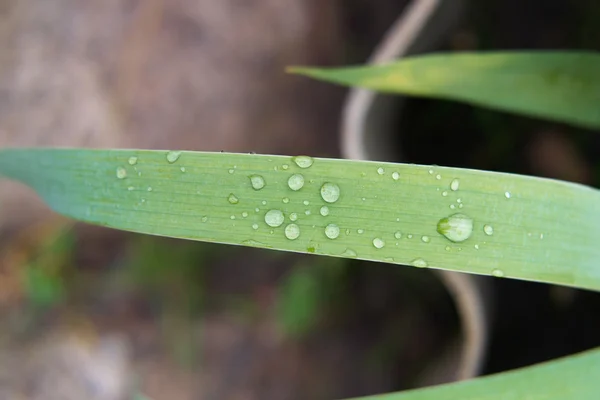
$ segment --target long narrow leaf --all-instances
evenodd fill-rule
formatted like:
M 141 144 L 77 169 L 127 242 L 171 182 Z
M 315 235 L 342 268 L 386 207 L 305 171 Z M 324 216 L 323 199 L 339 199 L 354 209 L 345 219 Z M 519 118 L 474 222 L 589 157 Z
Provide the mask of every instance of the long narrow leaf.
M 130 231 L 189 239 L 378 261 L 538 281 L 600 290 L 600 245 L 600 192 L 580 185 L 545 179 L 472 170 L 360 161 L 240 154 L 130 150 L 40 149 L 9 149 L 0 151 L 0 173 L 29 185 L 57 212 L 87 222 Z
M 600 128 L 600 54 L 574 51 L 537 51 L 533 52 L 490 52 L 437 54 L 411 57 L 385 65 L 325 69 L 290 67 L 292 72 L 335 83 L 366 88 L 384 92 L 457 100 L 482 106 L 560 121 L 591 128 Z

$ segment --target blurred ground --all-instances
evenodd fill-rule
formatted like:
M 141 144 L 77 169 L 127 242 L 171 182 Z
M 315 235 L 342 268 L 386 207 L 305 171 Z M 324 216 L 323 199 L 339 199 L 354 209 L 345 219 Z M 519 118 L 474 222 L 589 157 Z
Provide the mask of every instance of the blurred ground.
M 126 399 L 137 395 L 155 399 L 322 399 L 362 395 L 410 387 L 427 361 L 438 353 L 446 333 L 457 330 L 455 316 L 446 294 L 425 271 L 414 276 L 381 266 L 145 237 L 76 224 L 51 215 L 31 193 L 3 180 L 0 184 L 0 309 L 2 320 L 0 361 L 0 399 Z M 54 0 L 0 0 L 0 145 L 165 148 L 337 156 L 337 121 L 343 90 L 283 74 L 284 66 L 296 64 L 339 64 L 363 61 L 376 41 L 396 17 L 406 1 L 230 0 Z M 534 174 L 598 185 L 600 144 L 598 136 L 564 126 L 466 107 L 448 102 L 411 100 L 402 146 L 410 161 Z M 506 340 L 493 343 L 489 371 L 502 370 L 596 345 L 595 325 L 589 322 L 600 308 L 597 296 L 504 281 L 498 289 L 506 310 L 498 310 L 498 335 Z M 595 27 L 600 17 L 600 7 L 593 1 L 552 0 L 535 6 L 514 0 L 495 0 L 472 7 L 472 14 L 458 32 L 449 39 L 448 48 L 600 48 L 600 35 Z M 568 339 L 564 347 L 517 358 L 519 340 L 531 348 L 539 334 L 550 326 L 554 340 Z M 521 307 L 505 293 L 535 296 L 528 307 Z M 444 142 L 448 125 L 464 133 L 461 139 Z M 529 317 L 539 311 L 535 330 L 520 336 Z M 569 327 L 586 326 L 586 337 L 577 337 Z M 442 143 L 439 155 L 427 144 Z M 514 355 L 507 361 L 496 354 Z

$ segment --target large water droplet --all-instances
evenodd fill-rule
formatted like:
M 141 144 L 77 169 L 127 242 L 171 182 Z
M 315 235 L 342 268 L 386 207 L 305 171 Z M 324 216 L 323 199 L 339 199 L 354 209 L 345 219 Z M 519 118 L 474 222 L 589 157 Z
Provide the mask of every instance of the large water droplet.
M 459 189 L 460 181 L 457 179 L 453 179 L 450 184 L 450 189 L 453 191 L 457 191 Z
M 357 256 L 357 253 L 353 250 L 349 248 L 347 248 L 341 255 L 345 257 L 354 258 L 358 257 Z
M 228 196 L 228 202 L 231 204 L 237 204 L 239 203 L 239 199 L 232 193 Z
M 301 189 L 304 185 L 304 179 L 303 175 L 299 174 L 293 174 L 288 180 L 288 187 L 294 191 L 297 191 Z
M 320 209 L 320 213 L 322 216 L 326 216 L 329 215 L 329 208 L 326 206 L 322 206 Z
M 500 269 L 493 269 L 492 271 L 492 275 L 496 277 L 504 277 L 504 272 Z
M 335 239 L 339 236 L 340 232 L 340 230 L 338 226 L 334 224 L 330 224 L 325 227 L 325 235 L 330 239 Z
M 138 157 L 134 156 L 133 156 L 128 159 L 129 166 L 130 165 L 136 165 L 138 160 Z
M 378 249 L 380 249 L 384 247 L 385 245 L 385 241 L 380 238 L 374 238 L 372 242 L 374 247 Z
M 297 166 L 301 168 L 308 168 L 312 165 L 314 161 L 312 157 L 308 156 L 306 156 L 300 155 L 302 156 L 297 156 L 292 158 L 292 159 Z
M 292 221 L 297 221 L 298 215 L 297 217 L 297 213 L 293 212 L 289 215 L 289 219 Z
M 293 224 L 289 224 L 286 226 L 284 232 L 287 239 L 293 240 L 297 239 L 300 235 L 300 230 L 298 226 L 298 225 L 291 223 Z
M 424 259 L 420 258 L 419 258 L 412 260 L 412 265 L 419 268 L 425 268 L 429 265 L 427 263 Z
M 340 191 L 339 186 L 333 183 L 331 183 L 327 182 L 322 185 L 321 190 L 321 196 L 325 202 L 332 203 L 336 202 L 339 199 L 340 195 Z
M 166 156 L 167 161 L 170 163 L 175 163 L 179 158 L 182 152 L 180 151 L 169 151 Z
M 118 167 L 116 170 L 116 177 L 119 179 L 124 179 L 127 175 L 127 171 L 122 167 Z
M 493 235 L 494 231 L 493 227 L 490 225 L 485 224 L 483 228 L 485 234 L 490 236 Z
M 260 190 L 265 187 L 266 183 L 263 177 L 259 175 L 250 175 L 249 178 L 252 186 L 254 190 Z
M 265 215 L 265 223 L 270 226 L 273 227 L 278 227 L 282 225 L 284 221 L 284 216 L 282 212 L 282 211 L 274 209 L 268 211 Z
M 437 232 L 444 236 L 452 242 L 461 242 L 466 240 L 471 236 L 473 229 L 473 219 L 464 214 L 459 213 L 440 219 L 437 225 Z

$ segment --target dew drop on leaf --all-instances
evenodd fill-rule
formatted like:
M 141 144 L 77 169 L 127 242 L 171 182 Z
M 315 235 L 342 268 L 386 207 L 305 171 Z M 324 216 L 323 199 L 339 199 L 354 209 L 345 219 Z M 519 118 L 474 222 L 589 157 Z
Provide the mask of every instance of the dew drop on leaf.
M 321 196 L 324 201 L 328 203 L 333 203 L 337 201 L 339 199 L 340 195 L 340 191 L 339 186 L 333 183 L 332 183 L 327 182 L 322 185 L 321 190 Z
M 255 190 L 260 190 L 265 187 L 266 183 L 263 177 L 259 175 L 252 175 L 249 177 L 251 184 L 252 188 Z
M 449 240 L 453 242 L 462 242 L 466 240 L 471 236 L 473 229 L 473 219 L 464 214 L 458 213 L 444 218 L 440 219 L 437 225 L 437 232 L 444 236 Z
M 419 268 L 425 268 L 429 265 L 427 263 L 424 259 L 420 258 L 417 258 L 412 261 L 412 265 Z
M 237 204 L 239 203 L 239 199 L 232 193 L 228 196 L 228 202 L 231 204 Z
M 271 227 L 278 227 L 282 225 L 284 221 L 284 216 L 281 210 L 272 209 L 267 212 L 264 219 L 266 224 L 270 226 Z
M 398 231 L 394 233 L 394 237 L 397 239 L 401 239 L 402 237 L 402 233 L 399 231 Z
M 340 230 L 338 226 L 334 224 L 330 224 L 325 227 L 325 235 L 330 239 L 335 239 L 339 236 L 340 232 Z
M 322 206 L 320 209 L 320 213 L 322 216 L 326 216 L 329 215 L 329 208 L 326 206 Z
M 138 158 L 139 157 L 133 156 L 128 159 L 128 161 L 129 165 L 133 165 L 132 166 L 137 164 Z
M 181 151 L 169 151 L 166 156 L 167 161 L 170 163 L 175 163 L 179 158 L 181 154 Z
M 116 170 L 116 177 L 119 179 L 124 179 L 127 175 L 127 171 L 122 167 L 118 167 Z
M 293 212 L 289 215 L 289 219 L 292 221 L 297 221 L 298 215 L 297 217 L 297 213 Z
M 453 179 L 450 184 L 450 189 L 453 191 L 457 191 L 459 189 L 460 181 L 457 179 Z
M 490 225 L 485 224 L 483 228 L 485 234 L 489 236 L 493 235 L 494 231 L 493 227 Z
M 288 180 L 288 185 L 291 190 L 296 191 L 300 190 L 304 185 L 304 179 L 303 175 L 299 174 L 293 174 Z
M 380 249 L 384 247 L 385 246 L 385 242 L 380 238 L 374 238 L 372 242 L 374 247 L 378 249 Z
M 300 235 L 300 230 L 297 224 L 291 223 L 293 224 L 288 224 L 285 228 L 284 232 L 287 239 L 293 240 L 297 239 Z
M 430 241 L 430 240 L 429 236 L 424 236 L 426 235 L 422 236 L 422 238 L 421 238 L 424 243 L 429 243 Z
M 399 180 L 400 176 L 398 172 L 393 172 L 392 175 L 393 180 L 397 180 L 395 181 Z
M 341 255 L 345 257 L 354 258 L 358 257 L 357 256 L 357 253 L 353 250 L 349 248 L 347 248 Z
M 496 277 L 504 277 L 504 272 L 500 269 L 493 269 L 492 271 L 492 275 Z
M 297 156 L 292 158 L 292 159 L 297 166 L 301 168 L 308 168 L 313 165 L 314 160 L 313 159 L 313 158 L 309 156 L 305 156 L 301 155 L 302 156 Z
M 384 168 L 380 167 L 377 169 L 377 173 L 380 175 L 383 175 L 385 172 Z

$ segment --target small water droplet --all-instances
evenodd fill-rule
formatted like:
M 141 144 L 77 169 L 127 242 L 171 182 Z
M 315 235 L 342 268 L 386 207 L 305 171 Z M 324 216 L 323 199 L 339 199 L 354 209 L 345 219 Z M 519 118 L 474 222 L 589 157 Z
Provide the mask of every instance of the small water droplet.
M 492 275 L 499 278 L 504 277 L 504 273 L 501 269 L 497 269 L 497 268 L 492 270 Z
M 393 172 L 392 175 L 392 179 L 397 181 L 398 179 L 399 181 L 400 176 L 398 172 Z
M 260 210 L 257 206 L 255 209 L 255 213 L 256 211 L 258 213 Z
M 273 227 L 278 227 L 282 225 L 284 221 L 284 216 L 281 210 L 273 209 L 268 211 L 265 215 L 265 223 L 270 226 Z
M 455 201 L 458 203 L 461 203 L 462 202 L 461 198 L 459 198 Z
M 148 192 L 152 192 L 153 190 L 153 188 L 152 187 L 148 187 L 147 190 Z
M 228 196 L 228 202 L 231 204 L 237 204 L 239 203 L 239 199 L 232 193 Z
M 385 172 L 384 168 L 380 167 L 377 169 L 377 173 L 380 175 L 383 175 Z
M 263 205 L 267 205 L 267 201 L 265 200 L 264 200 L 260 203 Z
M 425 268 L 429 265 L 427 263 L 424 259 L 420 258 L 417 258 L 412 261 L 412 265 L 419 268 Z
M 130 165 L 134 166 L 133 165 L 137 164 L 138 159 L 139 158 L 135 156 L 131 156 L 128 160 L 129 165 Z
M 458 205 L 459 209 L 462 209 L 463 208 L 463 204 L 462 203 Z
M 182 173 L 185 173 L 186 172 L 186 168 L 185 167 L 181 167 L 180 169 Z
M 357 256 L 357 253 L 353 250 L 349 248 L 347 248 L 341 255 L 345 257 L 354 258 L 358 257 Z
M 329 208 L 326 206 L 322 206 L 320 209 L 320 213 L 322 216 L 326 216 L 329 215 Z
M 249 177 L 251 184 L 252 188 L 255 190 L 260 190 L 265 187 L 266 184 L 264 178 L 260 175 L 250 175 Z
M 324 201 L 328 203 L 333 203 L 335 202 L 339 199 L 340 195 L 340 191 L 339 186 L 333 183 L 331 183 L 327 182 L 322 185 L 321 190 L 321 196 Z
M 138 171 L 138 176 L 142 176 L 142 172 L 140 171 Z
M 297 217 L 297 213 L 293 212 L 289 215 L 289 219 L 292 221 L 297 221 L 298 215 Z
M 402 237 L 402 233 L 399 231 L 398 231 L 394 233 L 394 237 L 397 239 L 401 239 Z
M 258 230 L 259 227 L 257 223 L 253 223 L 252 226 L 252 227 L 254 230 Z
M 313 165 L 314 161 L 312 157 L 300 155 L 292 158 L 293 161 L 298 167 L 303 168 L 308 168 Z
M 366 177 L 367 174 L 365 172 L 361 172 L 360 176 L 361 174 L 361 177 Z
M 450 188 L 452 191 L 456 191 L 458 190 L 460 185 L 460 181 L 457 179 L 453 179 L 450 184 Z
M 441 180 L 441 175 L 439 174 L 437 174 L 436 177 L 437 180 Z
M 330 224 L 325 227 L 325 235 L 330 239 L 335 239 L 339 236 L 340 232 L 340 230 L 338 226 L 334 224 Z
M 208 217 L 207 216 L 203 216 L 201 219 L 202 222 L 205 223 L 208 221 Z
M 429 237 L 424 235 L 424 237 L 423 235 L 421 239 L 424 243 L 428 243 L 430 242 L 430 238 Z
M 345 231 L 345 235 L 347 236 L 350 235 L 351 230 L 350 229 L 346 229 Z
M 241 212 L 243 213 L 241 214 L 243 218 L 247 218 L 248 217 L 248 213 L 244 211 L 245 212 Z
M 447 191 L 443 191 L 442 194 L 443 197 L 445 197 L 449 194 L 448 193 Z
M 374 247 L 378 249 L 380 249 L 384 247 L 385 245 L 385 241 L 380 238 L 374 238 L 372 242 Z
M 166 156 L 167 161 L 170 163 L 175 163 L 179 158 L 182 152 L 180 151 L 169 151 Z
M 540 233 L 540 239 L 544 239 L 544 234 L 542 233 Z
M 289 167 L 289 165 L 287 164 L 283 164 L 282 167 L 283 170 L 287 170 Z
M 508 199 L 512 198 L 511 197 L 511 193 L 507 191 L 504 193 L 504 196 Z
M 305 215 L 311 215 L 311 211 L 309 210 L 305 210 Z
M 119 179 L 124 179 L 127 175 L 127 171 L 122 167 L 118 167 L 116 170 L 116 177 Z
M 451 208 L 449 209 L 454 209 L 457 207 L 453 204 L 452 203 L 449 207 Z
M 430 175 L 433 175 L 434 172 L 433 169 L 429 169 L 428 172 Z
M 493 227 L 490 225 L 485 224 L 483 228 L 485 234 L 488 235 L 493 235 L 494 231 Z
M 363 201 L 366 201 L 366 198 L 364 197 L 363 196 L 361 200 Z
M 228 172 L 230 174 L 232 174 L 236 171 L 233 169 L 229 169 Z
M 300 229 L 297 224 L 291 223 L 293 224 L 288 224 L 285 228 L 284 233 L 287 239 L 293 240 L 297 239 L 300 235 Z
M 471 236 L 473 229 L 473 219 L 466 215 L 459 213 L 440 219 L 437 225 L 437 232 L 444 236 L 449 240 L 453 242 L 461 242 L 466 240 Z
M 363 234 L 364 232 L 364 230 L 362 229 L 357 229 L 357 233 L 359 234 Z
M 297 191 L 301 189 L 304 185 L 304 179 L 303 175 L 299 174 L 293 174 L 288 180 L 288 187 L 294 191 Z
M 451 249 L 451 247 L 450 246 L 446 246 L 445 249 L 446 251 L 450 251 Z
M 133 186 L 129 186 L 128 189 L 128 191 L 133 191 L 135 188 Z
M 283 203 L 288 204 L 289 202 L 290 201 L 288 197 L 284 197 L 282 200 Z
M 235 220 L 236 219 L 235 215 L 231 215 L 230 218 L 231 220 Z
M 412 239 L 413 237 L 413 235 L 412 234 L 408 234 L 407 237 L 408 239 Z

